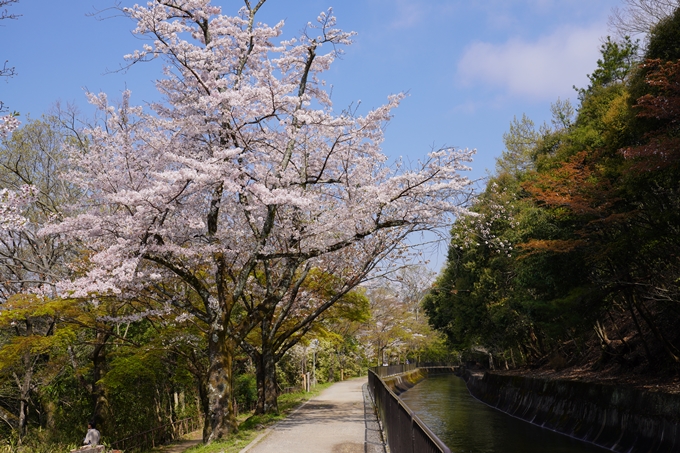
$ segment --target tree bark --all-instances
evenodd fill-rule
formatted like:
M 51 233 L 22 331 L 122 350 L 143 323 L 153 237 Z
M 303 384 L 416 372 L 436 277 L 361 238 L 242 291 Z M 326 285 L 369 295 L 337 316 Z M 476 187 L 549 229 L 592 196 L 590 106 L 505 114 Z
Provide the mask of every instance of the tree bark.
M 18 429 L 20 440 L 26 434 L 27 430 L 28 411 L 29 411 L 28 403 L 30 395 L 31 384 L 33 375 L 33 359 L 28 352 L 24 354 L 23 360 L 25 369 L 25 373 L 22 380 L 18 380 L 19 386 L 20 400 Z
M 18 417 L 18 424 L 19 444 L 21 444 L 22 439 L 27 430 L 28 414 L 29 408 L 28 404 L 30 396 L 34 371 L 35 359 L 30 351 L 25 351 L 22 357 L 22 363 L 24 371 L 23 377 L 16 374 L 14 376 L 19 392 L 19 401 L 20 403 Z M 33 335 L 33 323 L 27 318 L 25 322 L 26 328 L 26 337 Z
M 274 352 L 271 347 L 263 348 L 262 360 L 264 381 L 264 413 L 271 413 L 278 414 L 278 385 L 276 373 L 276 362 Z
M 668 357 L 675 363 L 679 363 L 680 361 L 679 351 L 666 337 L 657 325 L 651 314 L 645 306 L 643 301 L 639 299 L 634 293 L 632 296 L 632 301 L 638 312 L 644 320 L 657 340 L 661 343 Z
M 203 425 L 203 441 L 207 443 L 210 433 L 212 432 L 210 418 L 206 415 L 209 413 L 208 390 L 207 380 L 206 376 L 197 377 L 198 383 L 198 402 L 200 406 L 201 413 L 205 415 Z
M 227 336 L 223 330 L 217 331 L 213 330 L 209 337 L 209 355 L 210 367 L 208 373 L 208 384 L 207 389 L 208 409 L 207 418 L 209 422 L 206 426 L 210 432 L 204 432 L 203 436 L 206 443 L 225 438 L 231 433 L 238 431 L 233 402 L 233 356 L 236 345 L 232 339 Z
M 104 390 L 99 382 L 102 376 L 102 372 L 106 363 L 106 346 L 110 337 L 110 333 L 97 332 L 96 337 L 96 343 L 91 356 L 93 368 L 92 374 L 91 395 L 90 393 L 92 411 L 91 420 L 100 426 L 104 421 L 105 417 L 104 414 L 107 402 L 105 397 Z
M 278 405 L 278 384 L 276 374 L 276 361 L 275 352 L 269 343 L 263 343 L 261 352 L 256 354 L 254 361 L 256 367 L 256 371 L 258 398 L 255 413 L 259 415 L 272 413 L 279 414 Z
M 629 294 L 624 294 L 624 298 L 628 309 L 630 313 L 635 325 L 639 335 L 649 364 L 652 365 L 654 362 L 653 357 L 650 350 L 642 330 L 632 302 L 632 298 Z
M 255 408 L 255 415 L 261 415 L 265 413 L 265 386 L 264 367 L 262 363 L 262 359 L 261 354 L 255 352 L 255 355 L 251 355 L 256 371 L 257 402 Z

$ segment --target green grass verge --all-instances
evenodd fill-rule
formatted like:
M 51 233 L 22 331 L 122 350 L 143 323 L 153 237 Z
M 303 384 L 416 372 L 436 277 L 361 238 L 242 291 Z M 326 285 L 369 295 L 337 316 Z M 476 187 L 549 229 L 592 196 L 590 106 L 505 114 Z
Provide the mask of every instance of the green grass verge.
M 275 423 L 284 419 L 304 402 L 316 396 L 323 390 L 331 385 L 331 383 L 317 385 L 311 393 L 299 392 L 281 395 L 278 399 L 279 410 L 279 414 L 270 414 L 257 416 L 253 415 L 243 419 L 239 425 L 239 431 L 225 440 L 212 443 L 208 445 L 199 445 L 186 450 L 187 453 L 237 453 L 255 439 L 261 432 Z

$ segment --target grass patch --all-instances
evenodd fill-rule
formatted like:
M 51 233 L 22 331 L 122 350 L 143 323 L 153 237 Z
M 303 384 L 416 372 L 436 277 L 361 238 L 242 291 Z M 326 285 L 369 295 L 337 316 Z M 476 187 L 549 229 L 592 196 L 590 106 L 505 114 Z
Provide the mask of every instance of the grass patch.
M 318 384 L 310 393 L 301 392 L 279 395 L 278 401 L 280 414 L 252 415 L 244 419 L 239 425 L 239 431 L 231 435 L 228 439 L 206 445 L 199 445 L 186 451 L 188 453 L 237 453 L 251 442 L 264 430 L 280 420 L 284 419 L 304 402 L 316 396 L 323 390 L 329 387 L 332 383 Z

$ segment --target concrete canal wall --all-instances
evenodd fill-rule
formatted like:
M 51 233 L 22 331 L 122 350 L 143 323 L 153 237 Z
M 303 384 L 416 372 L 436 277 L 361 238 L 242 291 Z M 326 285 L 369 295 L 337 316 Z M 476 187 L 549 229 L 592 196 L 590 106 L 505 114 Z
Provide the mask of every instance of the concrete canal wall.
M 460 373 L 465 380 L 471 394 L 487 404 L 514 416 L 543 427 L 587 441 L 617 452 L 680 452 L 680 395 L 661 393 L 611 385 L 562 380 L 551 380 L 465 371 Z
M 386 386 L 393 392 L 398 395 L 411 388 L 422 380 L 431 375 L 440 374 L 460 374 L 462 370 L 458 367 L 450 366 L 442 366 L 440 367 L 425 367 L 419 368 L 397 375 L 390 376 L 382 378 Z

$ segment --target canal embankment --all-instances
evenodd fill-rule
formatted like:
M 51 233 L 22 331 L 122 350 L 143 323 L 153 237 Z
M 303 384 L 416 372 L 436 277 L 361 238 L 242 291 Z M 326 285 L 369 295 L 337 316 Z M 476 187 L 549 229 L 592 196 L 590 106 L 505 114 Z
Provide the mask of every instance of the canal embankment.
M 383 381 L 388 388 L 397 395 L 401 394 L 414 386 L 419 382 L 431 375 L 444 374 L 458 374 L 460 375 L 462 368 L 454 366 L 437 366 L 435 367 L 424 367 L 418 368 L 398 374 L 382 377 Z
M 506 413 L 532 423 L 603 447 L 618 452 L 680 452 L 680 395 L 657 392 L 617 385 L 556 379 L 535 378 L 524 376 L 460 370 L 459 374 L 465 379 L 470 393 L 479 400 Z M 405 379 L 410 382 L 414 378 Z

